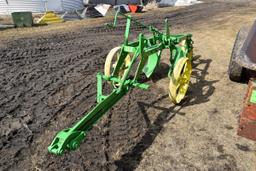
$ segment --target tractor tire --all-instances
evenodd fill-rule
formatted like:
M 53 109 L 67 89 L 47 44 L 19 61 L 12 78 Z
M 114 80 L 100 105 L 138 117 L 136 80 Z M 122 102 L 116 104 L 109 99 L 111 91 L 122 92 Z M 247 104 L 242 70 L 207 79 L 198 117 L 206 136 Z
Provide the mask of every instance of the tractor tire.
M 247 36 L 248 32 L 248 28 L 244 27 L 242 28 L 241 28 L 237 35 L 233 48 L 229 64 L 228 72 L 229 78 L 231 81 L 238 82 L 242 82 L 244 76 L 244 72 L 245 68 L 244 68 L 236 62 L 237 60 L 235 59 L 240 58 L 240 51 Z

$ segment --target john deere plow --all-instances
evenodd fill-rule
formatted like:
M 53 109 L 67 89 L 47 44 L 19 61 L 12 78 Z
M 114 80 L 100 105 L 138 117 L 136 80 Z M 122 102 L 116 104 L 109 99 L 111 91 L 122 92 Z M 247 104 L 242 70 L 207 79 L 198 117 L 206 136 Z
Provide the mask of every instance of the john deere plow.
M 193 43 L 191 34 L 170 34 L 168 20 L 165 18 L 165 31 L 161 32 L 156 28 L 150 25 L 144 25 L 131 17 L 118 12 L 117 11 L 115 18 L 114 23 L 108 26 L 116 27 L 117 21 L 119 15 L 127 19 L 126 27 L 123 44 L 112 49 L 107 56 L 104 70 L 104 74 L 100 73 L 97 74 L 97 105 L 72 127 L 63 130 L 58 133 L 48 148 L 49 152 L 59 155 L 61 155 L 67 150 L 76 150 L 85 138 L 87 133 L 100 118 L 111 108 L 125 95 L 133 88 L 139 88 L 145 90 L 149 89 L 149 85 L 144 83 L 139 82 L 141 74 L 145 74 L 147 78 L 150 78 L 158 66 L 161 58 L 162 51 L 167 48 L 170 52 L 170 65 L 168 76 L 170 78 L 169 89 L 169 94 L 170 100 L 175 104 L 179 104 L 184 97 L 189 86 L 191 72 L 192 70 L 191 62 L 193 54 Z M 128 40 L 130 32 L 130 28 L 132 23 L 149 30 L 152 36 L 146 36 L 141 33 L 136 40 L 131 42 Z M 102 81 L 106 81 L 113 86 L 112 94 L 107 95 L 103 95 Z

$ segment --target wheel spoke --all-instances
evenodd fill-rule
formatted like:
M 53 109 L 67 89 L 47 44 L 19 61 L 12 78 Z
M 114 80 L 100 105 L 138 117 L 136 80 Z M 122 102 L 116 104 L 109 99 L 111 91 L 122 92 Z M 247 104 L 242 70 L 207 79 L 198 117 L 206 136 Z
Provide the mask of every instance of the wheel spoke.
M 184 58 L 180 58 L 176 65 L 175 64 L 174 70 L 172 74 L 172 78 L 174 79 L 171 79 L 169 87 L 170 91 L 169 95 L 171 99 L 175 104 L 178 103 L 184 98 L 188 88 L 191 74 L 191 67 L 190 60 L 186 57 L 182 57 Z
M 124 62 L 120 67 L 118 71 L 116 71 L 116 75 L 112 75 L 114 74 L 113 72 L 115 69 L 117 65 L 118 60 L 120 55 L 120 52 L 121 48 L 119 47 L 115 47 L 109 52 L 106 58 L 104 70 L 105 76 L 115 76 L 119 78 L 120 79 L 122 79 L 126 70 L 128 69 L 128 63 L 129 65 L 131 58 L 130 60 L 130 56 L 128 53 L 127 55 Z M 120 85 L 117 83 L 112 83 L 114 87 L 116 87 Z M 110 80 L 109 83 L 111 83 Z

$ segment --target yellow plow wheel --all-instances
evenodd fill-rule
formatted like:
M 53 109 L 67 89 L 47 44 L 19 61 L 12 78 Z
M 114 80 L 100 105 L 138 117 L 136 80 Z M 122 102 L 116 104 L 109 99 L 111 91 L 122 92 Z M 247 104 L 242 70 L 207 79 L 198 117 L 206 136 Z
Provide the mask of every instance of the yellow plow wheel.
M 118 47 L 116 47 L 112 49 L 108 54 L 106 58 L 104 69 L 104 72 L 105 76 L 112 76 L 114 69 L 115 68 L 120 54 L 120 49 L 122 48 Z M 118 73 L 118 76 L 121 80 L 122 78 L 123 77 L 125 72 L 128 68 L 129 62 L 130 64 L 131 58 L 129 54 L 128 54 L 125 59 L 125 60 Z M 113 85 L 116 86 L 118 86 L 118 84 Z
M 191 62 L 188 57 L 183 57 L 179 59 L 174 68 L 171 78 L 169 86 L 169 96 L 171 100 L 174 104 L 176 104 L 180 103 L 183 98 L 184 98 L 189 86 L 190 78 L 192 70 Z

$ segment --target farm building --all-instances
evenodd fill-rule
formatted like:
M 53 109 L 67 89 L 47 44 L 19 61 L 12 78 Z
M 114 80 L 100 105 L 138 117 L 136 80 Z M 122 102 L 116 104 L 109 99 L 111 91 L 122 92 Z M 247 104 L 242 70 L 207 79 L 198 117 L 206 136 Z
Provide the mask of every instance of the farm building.
M 105 4 L 115 5 L 128 4 L 140 4 L 148 1 L 146 0 L 89 0 L 89 3 L 98 4 L 102 3 Z
M 43 0 L 0 0 L 0 14 L 9 14 L 13 12 L 22 11 L 30 11 L 36 13 L 41 13 L 47 11 L 45 10 L 59 11 L 57 12 L 70 11 L 74 11 L 75 9 L 79 9 L 78 10 L 83 8 L 83 0 L 47 0 L 49 1 Z

